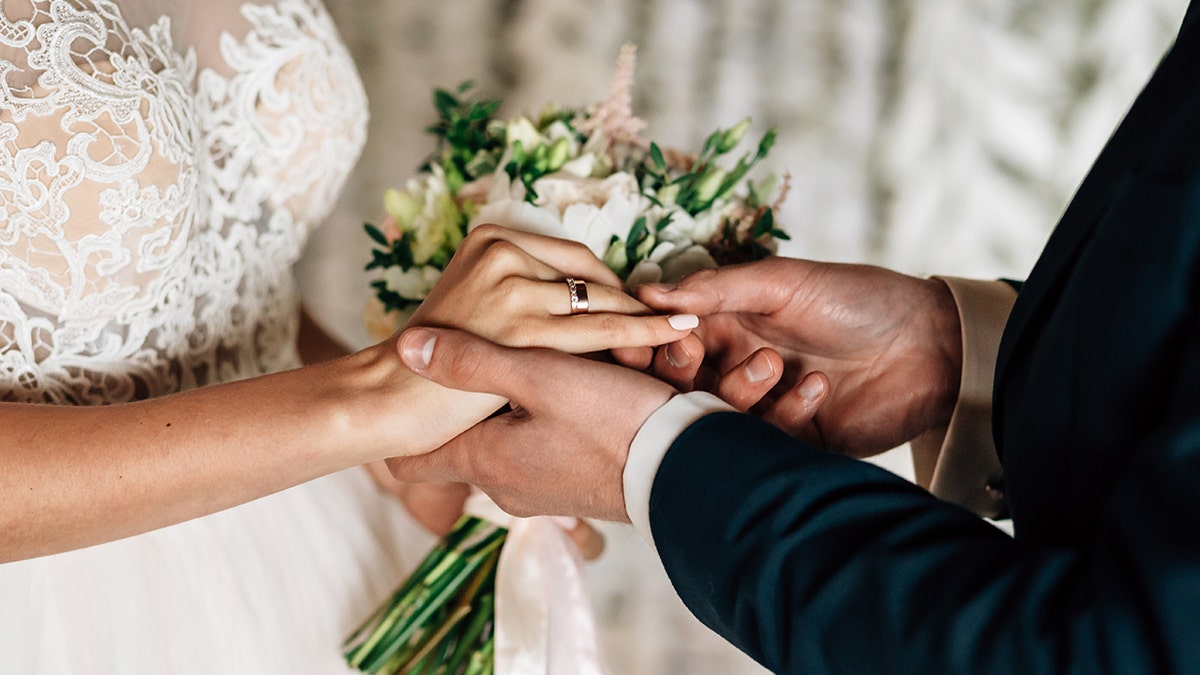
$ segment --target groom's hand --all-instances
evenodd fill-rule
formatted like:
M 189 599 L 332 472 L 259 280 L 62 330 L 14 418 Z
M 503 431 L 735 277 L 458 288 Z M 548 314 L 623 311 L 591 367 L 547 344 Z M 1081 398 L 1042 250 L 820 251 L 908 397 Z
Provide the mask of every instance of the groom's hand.
M 480 423 L 438 450 L 425 455 L 387 460 L 394 476 L 405 481 L 460 481 L 476 485 L 506 511 L 517 516 L 549 514 L 627 521 L 622 478 L 630 444 L 646 419 L 677 392 L 671 385 L 634 370 L 545 349 L 510 349 L 464 332 L 447 329 L 414 328 L 401 335 L 398 346 L 404 364 L 418 374 L 448 388 L 496 394 L 510 400 L 511 410 Z
M 637 297 L 656 310 L 700 314 L 699 340 L 679 342 L 660 349 L 655 361 L 655 372 L 681 389 L 699 388 L 714 392 L 735 406 L 758 413 L 794 435 L 852 456 L 865 456 L 888 450 L 948 421 L 956 399 L 961 368 L 961 330 L 954 301 L 944 282 L 914 277 L 873 266 L 823 263 L 781 257 L 696 273 L 675 286 L 640 286 Z

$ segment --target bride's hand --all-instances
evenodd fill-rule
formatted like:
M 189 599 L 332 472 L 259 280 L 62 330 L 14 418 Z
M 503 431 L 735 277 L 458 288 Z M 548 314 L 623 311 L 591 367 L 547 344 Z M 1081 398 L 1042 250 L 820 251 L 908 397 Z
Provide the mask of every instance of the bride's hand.
M 632 348 L 647 348 L 684 338 L 696 324 L 693 317 L 652 316 L 652 310 L 623 291 L 620 279 L 584 245 L 571 241 L 521 232 L 489 224 L 475 228 L 461 244 L 435 287 L 406 325 L 461 328 L 503 345 L 514 347 L 545 347 L 576 353 L 624 348 L 624 360 L 637 360 Z M 459 516 L 469 489 L 463 484 L 408 484 L 391 481 L 390 487 L 418 521 L 435 534 L 447 533 Z M 585 558 L 594 558 L 603 550 L 603 537 L 583 520 L 567 531 Z M 572 316 L 567 276 L 587 282 L 589 313 Z M 379 484 L 388 486 L 390 476 L 375 475 Z
M 513 347 L 544 347 L 572 353 L 585 353 L 610 349 L 654 347 L 681 339 L 697 324 L 694 316 L 657 316 L 645 305 L 623 291 L 620 279 L 584 245 L 576 242 L 512 230 L 493 225 L 483 225 L 474 229 L 463 241 L 430 295 L 424 300 L 406 325 L 460 328 L 502 345 Z M 569 277 L 587 282 L 588 314 L 571 315 L 570 293 L 565 279 Z

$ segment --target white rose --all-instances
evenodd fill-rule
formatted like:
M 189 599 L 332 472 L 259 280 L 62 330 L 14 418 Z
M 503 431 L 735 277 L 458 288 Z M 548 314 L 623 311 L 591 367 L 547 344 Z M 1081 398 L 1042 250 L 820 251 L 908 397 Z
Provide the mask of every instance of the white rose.
M 533 185 L 538 194 L 538 204 L 559 214 L 568 238 L 583 243 L 598 257 L 603 256 L 608 249 L 613 236 L 623 239 L 627 237 L 635 222 L 649 204 L 640 191 L 635 178 L 627 173 L 614 174 L 604 179 L 584 178 L 568 174 L 556 173 L 542 178 Z
M 491 183 L 486 203 L 482 205 L 471 219 L 467 230 L 471 230 L 481 224 L 492 223 L 520 231 L 560 238 L 569 238 L 558 214 L 529 203 L 524 199 L 526 191 L 521 181 L 512 181 L 504 171 L 497 171 Z
M 471 220 L 470 229 L 482 223 L 493 223 L 523 231 L 582 242 L 599 257 L 605 254 L 613 236 L 624 239 L 648 202 L 639 192 L 636 180 L 629 174 L 615 174 L 603 179 L 585 178 L 561 172 L 545 176 L 533 184 L 538 196 L 536 205 L 525 202 L 525 187 L 518 181 L 511 181 L 505 173 L 497 172 L 489 193 L 488 201 Z

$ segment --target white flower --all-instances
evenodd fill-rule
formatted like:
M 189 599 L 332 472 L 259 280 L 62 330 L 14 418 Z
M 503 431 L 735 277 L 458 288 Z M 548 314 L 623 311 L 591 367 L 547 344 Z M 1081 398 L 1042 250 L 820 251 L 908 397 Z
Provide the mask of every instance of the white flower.
M 385 210 L 394 218 L 399 231 L 410 234 L 413 262 L 422 266 L 440 251 L 451 252 L 461 243 L 460 220 L 462 216 L 452 198 L 443 170 L 435 166 L 432 173 L 407 181 L 404 191 L 389 190 L 385 193 L 384 202 Z
M 647 259 L 637 263 L 625 282 L 632 290 L 643 283 L 674 283 L 699 270 L 717 268 L 717 263 L 702 245 L 679 246 L 670 242 L 663 242 L 658 244 Z
M 546 128 L 545 133 L 548 142 L 553 143 L 565 139 L 568 144 L 569 156 L 575 157 L 579 152 L 580 148 L 580 143 L 575 132 L 565 123 L 561 120 L 555 120 Z
M 567 238 L 565 230 L 557 214 L 529 203 L 524 200 L 526 192 L 524 185 L 519 181 L 512 181 L 504 171 L 496 171 L 490 185 L 487 200 L 472 217 L 468 226 L 468 232 L 481 224 L 491 223 L 522 231 L 561 238 Z
M 585 178 L 560 173 L 546 176 L 535 182 L 534 187 L 538 194 L 538 205 L 559 213 L 568 238 L 583 243 L 599 257 L 605 255 L 613 236 L 623 239 L 627 237 L 635 222 L 650 203 L 641 195 L 636 179 L 631 174 L 617 173 L 603 179 Z
M 596 172 L 597 167 L 602 165 L 597 156 L 591 153 L 586 153 L 566 162 L 559 170 L 558 172 L 577 176 L 581 178 L 588 178 L 593 176 Z
M 678 243 L 702 243 L 711 241 L 718 233 L 723 223 L 727 220 L 735 205 L 729 204 L 724 204 L 716 208 L 709 209 L 693 216 L 678 208 L 671 209 L 672 218 L 668 226 L 659 233 L 660 239 L 666 240 Z
M 536 205 L 524 201 L 525 189 L 519 181 L 510 181 L 505 173 L 497 172 L 487 202 L 472 219 L 470 227 L 489 222 L 524 231 L 578 241 L 584 244 L 598 257 L 603 256 L 608 249 L 613 236 L 623 239 L 627 237 L 634 223 L 650 203 L 641 195 L 635 177 L 624 173 L 614 174 L 604 179 L 586 178 L 563 172 L 547 175 L 536 181 L 533 186 L 538 195 Z
M 507 148 L 512 148 L 519 142 L 525 152 L 529 152 L 539 145 L 543 144 L 545 140 L 530 120 L 523 116 L 509 122 L 505 131 L 505 140 Z
M 388 267 L 383 276 L 387 289 L 409 300 L 423 300 L 430 292 L 442 274 L 441 270 L 433 266 L 414 266 L 406 271 L 398 267 Z

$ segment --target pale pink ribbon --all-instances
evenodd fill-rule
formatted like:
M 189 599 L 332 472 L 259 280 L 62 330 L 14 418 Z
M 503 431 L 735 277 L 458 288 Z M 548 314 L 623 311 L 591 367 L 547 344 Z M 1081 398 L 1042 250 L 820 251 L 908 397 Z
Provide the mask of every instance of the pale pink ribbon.
M 475 490 L 466 505 L 466 512 L 509 529 L 499 560 L 496 580 L 495 675 L 603 675 L 594 615 L 585 577 L 583 560 L 574 544 L 552 517 L 517 518 L 504 512 L 481 492 Z

